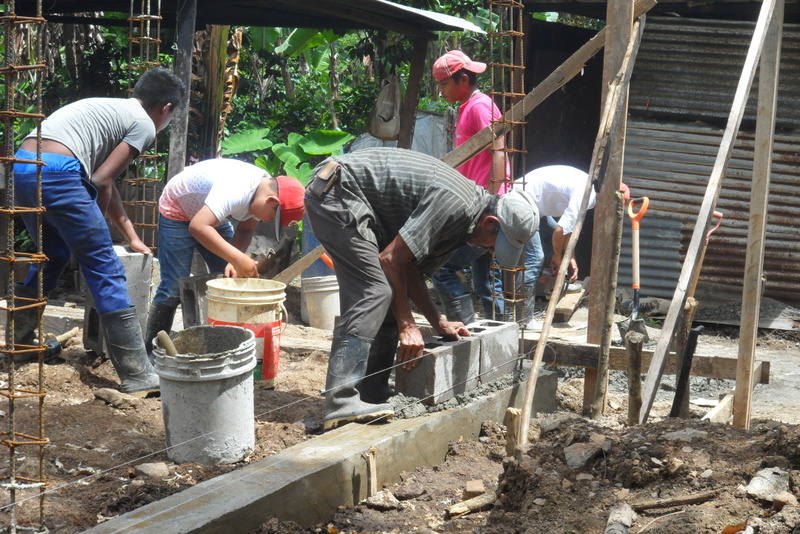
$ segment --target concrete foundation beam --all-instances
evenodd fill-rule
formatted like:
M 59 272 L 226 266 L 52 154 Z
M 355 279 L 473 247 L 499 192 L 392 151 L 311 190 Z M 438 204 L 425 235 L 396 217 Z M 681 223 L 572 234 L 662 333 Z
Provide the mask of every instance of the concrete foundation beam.
M 271 516 L 308 525 L 329 520 L 338 506 L 353 505 L 366 497 L 369 486 L 366 453 L 375 448 L 377 486 L 395 481 L 401 472 L 438 464 L 444 460 L 450 442 L 462 437 L 469 439 L 477 437 L 483 421 L 502 422 L 507 407 L 521 407 L 525 389 L 515 386 L 495 392 L 460 408 L 375 426 L 350 424 L 289 448 L 274 456 L 205 482 L 96 526 L 85 532 L 93 534 L 129 533 L 141 534 L 236 533 L 246 532 L 258 527 Z

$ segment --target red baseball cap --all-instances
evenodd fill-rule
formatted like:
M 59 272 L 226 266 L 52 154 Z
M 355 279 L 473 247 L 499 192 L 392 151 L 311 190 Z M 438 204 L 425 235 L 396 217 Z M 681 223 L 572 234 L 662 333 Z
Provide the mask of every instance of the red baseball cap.
M 279 221 L 280 227 L 285 227 L 292 222 L 301 220 L 304 214 L 304 201 L 305 189 L 296 178 L 285 176 L 277 176 L 275 179 L 278 187 L 279 207 L 279 213 L 275 221 Z
M 473 61 L 462 50 L 451 50 L 436 60 L 433 65 L 432 70 L 433 76 L 438 83 L 452 76 L 463 69 L 476 74 L 483 73 L 486 69 L 487 65 L 484 63 Z

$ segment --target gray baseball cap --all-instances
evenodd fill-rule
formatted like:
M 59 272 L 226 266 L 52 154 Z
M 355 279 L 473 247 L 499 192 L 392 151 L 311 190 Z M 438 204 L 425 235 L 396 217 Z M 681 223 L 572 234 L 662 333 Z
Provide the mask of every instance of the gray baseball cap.
M 538 230 L 539 218 L 538 208 L 531 194 L 520 189 L 515 189 L 500 198 L 497 205 L 497 216 L 500 222 L 500 231 L 497 237 L 494 251 L 497 263 L 504 268 L 510 269 L 518 267 L 522 250 L 525 244 L 529 242 L 534 233 Z

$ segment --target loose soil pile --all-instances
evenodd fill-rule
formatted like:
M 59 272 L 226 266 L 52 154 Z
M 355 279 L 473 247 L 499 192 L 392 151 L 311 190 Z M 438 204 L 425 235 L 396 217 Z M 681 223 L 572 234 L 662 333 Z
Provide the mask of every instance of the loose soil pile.
M 485 424 L 479 441 L 453 443 L 444 465 L 404 474 L 401 481 L 386 488 L 397 500 L 381 495 L 380 503 L 363 504 L 339 511 L 330 523 L 307 528 L 272 520 L 257 531 L 261 534 L 338 533 L 404 533 L 537 534 L 542 533 L 583 534 L 604 532 L 609 511 L 622 501 L 634 505 L 713 491 L 713 496 L 698 504 L 655 508 L 640 511 L 630 534 L 714 534 L 738 532 L 750 524 L 755 534 L 791 534 L 800 522 L 800 509 L 792 496 L 786 497 L 792 504 L 779 505 L 749 497 L 743 489 L 758 470 L 768 466 L 787 470 L 790 491 L 800 496 L 800 428 L 768 421 L 757 422 L 750 434 L 724 425 L 682 420 L 667 420 L 644 426 L 622 427 L 613 417 L 600 424 L 566 413 L 544 417 L 532 431 L 535 441 L 519 463 L 505 457 L 505 430 L 501 425 Z M 446 509 L 462 500 L 465 481 L 478 478 L 497 498 L 491 509 L 448 519 Z M 567 465 L 567 453 L 573 463 L 581 451 L 586 463 Z

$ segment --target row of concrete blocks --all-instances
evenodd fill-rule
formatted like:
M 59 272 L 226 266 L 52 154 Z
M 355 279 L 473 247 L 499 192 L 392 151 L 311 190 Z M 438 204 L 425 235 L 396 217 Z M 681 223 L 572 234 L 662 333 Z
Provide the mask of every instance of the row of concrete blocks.
M 476 389 L 479 385 L 489 383 L 512 373 L 520 367 L 519 358 L 519 329 L 516 323 L 508 323 L 490 320 L 480 320 L 467 326 L 472 336 L 449 342 L 433 336 L 430 331 L 423 330 L 423 335 L 426 339 L 425 349 L 418 365 L 410 370 L 396 368 L 395 389 L 400 393 L 422 399 L 427 405 L 435 405 L 446 401 L 458 395 Z

